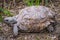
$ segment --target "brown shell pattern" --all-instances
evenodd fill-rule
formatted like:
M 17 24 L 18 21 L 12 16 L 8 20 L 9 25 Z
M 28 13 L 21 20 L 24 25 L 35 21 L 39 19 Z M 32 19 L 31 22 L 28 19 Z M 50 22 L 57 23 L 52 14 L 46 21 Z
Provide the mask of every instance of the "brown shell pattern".
M 40 31 L 47 27 L 48 27 L 48 26 L 52 20 L 53 21 L 55 20 L 51 19 L 51 17 L 52 19 L 55 14 L 52 10 L 46 7 L 42 6 L 33 6 L 31 7 L 27 7 L 23 9 L 19 12 L 19 15 L 17 19 L 20 29 L 25 30 L 27 30 L 29 32 L 34 32 L 32 31 L 36 32 Z

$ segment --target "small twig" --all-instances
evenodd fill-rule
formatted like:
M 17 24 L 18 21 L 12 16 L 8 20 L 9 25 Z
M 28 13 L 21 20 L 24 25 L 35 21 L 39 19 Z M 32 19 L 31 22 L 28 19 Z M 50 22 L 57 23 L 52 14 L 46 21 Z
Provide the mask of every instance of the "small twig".
M 16 7 L 16 2 L 15 1 L 17 0 L 13 0 L 13 5 L 14 3 L 13 7 Z
M 44 7 L 45 3 L 45 2 L 46 1 L 42 0 L 42 4 Z
M 3 2 L 4 5 L 4 9 L 5 7 L 5 0 L 4 0 L 4 4 Z

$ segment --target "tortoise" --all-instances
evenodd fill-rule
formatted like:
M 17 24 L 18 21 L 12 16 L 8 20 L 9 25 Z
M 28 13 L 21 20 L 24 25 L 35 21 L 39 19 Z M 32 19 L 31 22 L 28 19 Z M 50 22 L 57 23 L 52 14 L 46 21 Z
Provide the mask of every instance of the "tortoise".
M 49 32 L 53 32 L 55 28 L 53 25 L 56 23 L 55 17 L 56 13 L 49 8 L 44 6 L 32 6 L 24 8 L 21 10 L 19 10 L 19 14 L 15 16 L 12 17 L 8 17 L 4 18 L 4 22 L 12 26 L 13 26 L 13 31 L 14 35 L 18 35 L 18 30 L 25 32 L 39 32 L 44 29 L 45 29 L 46 27 Z

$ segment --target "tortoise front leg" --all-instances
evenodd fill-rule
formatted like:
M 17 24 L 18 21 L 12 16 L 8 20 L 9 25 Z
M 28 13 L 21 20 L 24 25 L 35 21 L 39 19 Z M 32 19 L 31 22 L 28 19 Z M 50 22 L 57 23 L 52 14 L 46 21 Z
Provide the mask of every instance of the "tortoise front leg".
M 18 27 L 15 23 L 13 27 L 13 32 L 14 36 L 18 35 Z

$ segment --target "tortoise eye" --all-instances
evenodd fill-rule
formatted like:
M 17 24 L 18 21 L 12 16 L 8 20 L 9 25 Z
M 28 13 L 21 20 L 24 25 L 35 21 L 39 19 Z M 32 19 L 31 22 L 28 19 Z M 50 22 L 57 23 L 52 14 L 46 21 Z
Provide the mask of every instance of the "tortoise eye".
M 7 21 L 9 20 L 4 20 Z

